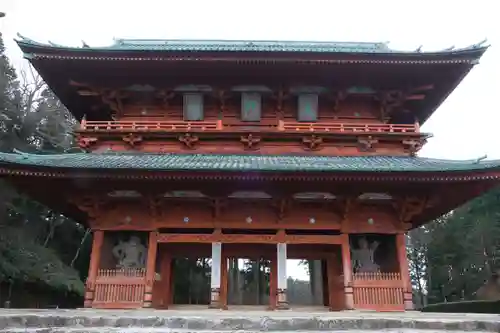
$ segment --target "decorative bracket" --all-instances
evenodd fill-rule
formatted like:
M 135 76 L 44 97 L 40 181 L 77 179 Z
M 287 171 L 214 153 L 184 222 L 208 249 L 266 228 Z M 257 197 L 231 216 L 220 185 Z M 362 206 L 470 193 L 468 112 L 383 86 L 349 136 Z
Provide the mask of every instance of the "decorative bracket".
M 175 95 L 176 94 L 172 91 L 167 90 L 165 89 L 161 89 L 163 90 L 159 90 L 156 95 L 161 101 L 162 108 L 165 110 L 168 110 L 170 104 L 170 100 L 172 100 Z
M 323 143 L 323 139 L 322 138 L 315 135 L 310 135 L 312 136 L 303 137 L 302 140 L 303 145 L 305 150 L 315 151 L 320 149 L 321 147 L 319 146 Z
M 122 137 L 122 140 L 126 143 L 131 147 L 135 147 L 143 141 L 142 136 L 136 135 L 132 133 L 130 133 L 127 135 Z
M 346 99 L 347 95 L 348 94 L 344 91 L 340 91 L 342 90 L 338 91 L 334 91 L 330 96 L 331 100 L 333 100 L 333 112 L 335 113 L 339 110 L 340 104 L 340 103 Z
M 226 111 L 227 111 L 227 107 L 226 103 L 229 98 L 228 90 L 224 87 L 220 87 L 220 88 L 215 89 L 214 94 L 213 94 L 219 105 L 219 118 L 221 119 L 223 118 Z
M 278 117 L 278 119 L 283 119 L 284 115 L 284 102 L 288 99 L 290 95 L 288 91 L 284 88 L 280 87 L 276 93 L 272 95 L 272 97 L 276 102 L 276 113 Z
M 74 197 L 69 199 L 70 202 L 74 204 L 82 211 L 86 213 L 91 220 L 97 220 L 99 213 L 103 211 L 102 208 L 106 202 L 101 198 L 93 196 L 80 196 L 78 197 Z
M 129 97 L 129 93 L 125 91 L 101 88 L 96 88 L 86 84 L 73 81 L 70 81 L 70 85 L 78 87 L 78 94 L 82 96 L 93 96 L 100 97 L 103 103 L 107 105 L 113 112 L 115 117 L 120 115 L 123 111 L 123 106 L 122 102 L 125 98 Z
M 285 218 L 287 214 L 291 208 L 293 203 L 292 199 L 289 197 L 281 197 L 279 198 L 275 198 L 272 205 L 274 209 L 276 209 L 278 221 L 280 221 Z
M 334 200 L 333 203 L 333 210 L 338 214 L 342 221 L 346 220 L 347 216 L 349 213 L 351 208 L 352 208 L 354 201 L 352 197 L 346 197 L 340 200 Z
M 156 196 L 148 196 L 147 199 L 149 205 L 150 213 L 151 217 L 154 219 L 160 218 L 162 214 L 161 205 L 162 205 L 162 201 L 160 197 Z
M 212 209 L 213 207 L 212 213 L 212 217 L 215 219 L 219 218 L 221 211 L 221 203 L 222 199 L 220 198 L 213 198 L 212 201 Z
M 257 145 L 260 143 L 261 139 L 260 137 L 255 137 L 251 134 L 249 134 L 245 136 L 241 136 L 240 140 L 246 150 L 256 150 L 258 149 Z
M 374 144 L 376 144 L 379 142 L 378 139 L 375 139 L 371 136 L 367 136 L 369 137 L 362 137 L 358 138 L 358 142 L 362 151 L 373 151 L 374 149 Z
M 380 101 L 380 106 L 381 118 L 382 120 L 395 110 L 402 107 L 406 101 L 413 100 L 421 100 L 425 99 L 426 95 L 421 93 L 434 88 L 434 85 L 425 85 L 423 86 L 417 87 L 410 89 L 406 91 L 401 91 L 395 90 L 382 92 L 378 97 L 377 95 L 376 100 Z
M 414 216 L 421 214 L 427 205 L 427 198 L 417 197 L 410 197 L 408 196 L 397 202 L 395 207 L 399 208 L 399 219 L 403 224 L 410 223 Z
M 99 140 L 95 137 L 80 137 L 78 140 L 78 146 L 83 149 L 87 149 L 89 148 L 97 142 Z
M 411 156 L 415 156 L 417 153 L 423 146 L 425 142 L 425 140 L 410 139 L 408 140 L 403 140 L 403 142 L 402 142 L 405 147 L 409 151 Z
M 196 148 L 195 146 L 199 140 L 198 136 L 190 134 L 191 133 L 186 133 L 183 135 L 179 136 L 178 140 L 185 145 L 186 148 L 190 149 L 194 149 Z

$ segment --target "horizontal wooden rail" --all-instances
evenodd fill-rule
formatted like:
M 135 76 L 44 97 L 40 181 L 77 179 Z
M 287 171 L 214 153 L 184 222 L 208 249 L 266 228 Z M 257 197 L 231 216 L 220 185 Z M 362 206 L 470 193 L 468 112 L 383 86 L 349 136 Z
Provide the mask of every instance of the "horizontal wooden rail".
M 220 120 L 212 121 L 187 122 L 183 121 L 156 121 L 152 120 L 136 121 L 128 121 L 124 120 L 118 121 L 87 121 L 85 120 L 81 122 L 80 130 L 93 131 L 110 131 L 119 132 L 142 131 L 213 131 L 222 129 L 222 123 Z
M 118 278 L 125 277 L 144 277 L 145 275 L 145 269 L 131 268 L 125 268 L 121 269 L 99 269 L 97 277 L 100 278 L 109 278 L 114 277 Z
M 155 132 L 187 132 L 224 131 L 259 132 L 294 132 L 335 133 L 419 133 L 420 129 L 418 123 L 412 124 L 396 124 L 340 122 L 323 122 L 311 123 L 278 121 L 274 122 L 264 121 L 266 122 L 229 122 L 224 124 L 222 120 L 206 121 L 169 121 L 161 120 L 157 121 L 153 120 L 135 121 L 130 120 L 108 121 L 89 121 L 83 120 L 79 129 L 83 131 L 102 132 L 129 132 L 133 131 L 142 132 L 146 131 Z
M 160 233 L 158 237 L 158 242 L 163 243 L 212 243 L 216 242 L 227 243 L 232 243 L 275 244 L 279 243 L 298 244 L 341 244 L 341 237 L 337 235 L 279 235 L 275 234 L 267 235 L 229 234 L 178 234 Z
M 280 121 L 278 127 L 279 130 L 288 132 L 293 131 L 303 132 L 307 131 L 312 132 L 353 133 L 363 132 L 378 133 L 416 133 L 420 130 L 418 124 L 386 124 L 374 123 L 370 124 L 364 123 L 353 123 L 331 122 L 306 123 L 300 122 L 288 122 Z

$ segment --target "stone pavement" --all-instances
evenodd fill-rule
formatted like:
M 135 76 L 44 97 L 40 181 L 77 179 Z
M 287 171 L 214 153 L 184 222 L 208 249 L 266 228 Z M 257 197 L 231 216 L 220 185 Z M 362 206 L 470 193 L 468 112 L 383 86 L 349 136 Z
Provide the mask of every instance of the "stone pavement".
M 399 332 L 412 333 L 424 331 L 428 333 L 448 331 L 462 332 L 467 331 L 500 332 L 500 315 L 476 314 L 452 314 L 409 312 L 403 313 L 386 313 L 351 311 L 335 312 L 275 311 L 250 311 L 234 310 L 224 311 L 203 308 L 188 310 L 101 310 L 89 309 L 67 310 L 28 310 L 0 309 L 0 332 L 65 333 L 102 332 L 145 333 L 165 332 L 174 333 L 203 332 L 210 333 L 279 331 L 283 333 L 323 331 L 332 332 L 349 330 L 351 332 L 375 331 L 380 332 Z

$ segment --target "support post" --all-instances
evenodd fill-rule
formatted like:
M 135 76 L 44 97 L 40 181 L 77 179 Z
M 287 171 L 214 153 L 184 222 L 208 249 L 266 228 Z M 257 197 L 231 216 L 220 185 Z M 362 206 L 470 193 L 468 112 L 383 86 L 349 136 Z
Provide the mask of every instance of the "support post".
M 156 269 L 156 259 L 158 243 L 158 234 L 155 230 L 149 233 L 148 252 L 146 266 L 145 290 L 144 294 L 143 305 L 144 308 L 148 308 L 152 307 L 152 297 L 153 287 L 155 279 Z
M 403 285 L 403 296 L 404 306 L 405 310 L 414 310 L 413 299 L 411 283 L 406 248 L 405 234 L 402 232 L 396 235 L 396 241 L 398 258 L 400 270 L 401 277 Z
M 323 287 L 322 264 L 322 260 L 309 260 L 310 270 L 310 283 L 313 305 L 323 305 Z
M 353 271 L 352 270 L 351 254 L 350 249 L 349 234 L 342 234 L 342 242 L 341 246 L 342 250 L 342 261 L 344 280 L 345 307 L 345 309 L 349 310 L 354 309 L 353 287 L 352 280 Z
M 171 304 L 172 283 L 171 284 L 172 272 L 171 268 L 172 266 L 172 258 L 169 253 L 165 253 L 161 263 L 161 269 L 160 267 L 161 273 L 161 291 L 159 291 L 163 293 L 161 296 L 159 305 L 161 308 L 168 309 Z
M 221 273 L 222 245 L 220 242 L 212 243 L 212 256 L 211 279 L 211 296 L 209 308 L 222 308 L 221 295 Z
M 287 298 L 287 274 L 286 270 L 287 250 L 287 243 L 277 243 L 277 279 L 278 277 L 277 286 L 277 309 L 281 310 L 285 309 L 289 309 Z
M 275 254 L 270 263 L 270 278 L 269 276 L 270 281 L 269 288 L 270 288 L 269 295 L 269 309 L 271 310 L 275 310 L 277 306 L 277 285 L 278 281 L 277 272 L 277 254 L 276 256 Z
M 101 251 L 103 243 L 104 237 L 104 232 L 101 230 L 95 230 L 93 235 L 93 239 L 89 269 L 89 271 L 86 283 L 86 288 L 84 300 L 84 307 L 88 308 L 92 307 L 92 303 L 94 298 L 96 280 L 100 264 Z
M 341 299 L 336 298 L 341 295 L 338 294 L 345 295 L 343 290 L 340 294 L 337 290 L 338 286 L 336 285 L 336 281 L 338 274 L 338 270 L 336 266 L 335 257 L 332 256 L 327 259 L 327 265 L 326 269 L 327 273 L 328 298 L 327 304 L 330 311 L 339 310 L 343 307 L 342 306 L 345 301 Z M 340 302 L 340 307 L 339 305 Z

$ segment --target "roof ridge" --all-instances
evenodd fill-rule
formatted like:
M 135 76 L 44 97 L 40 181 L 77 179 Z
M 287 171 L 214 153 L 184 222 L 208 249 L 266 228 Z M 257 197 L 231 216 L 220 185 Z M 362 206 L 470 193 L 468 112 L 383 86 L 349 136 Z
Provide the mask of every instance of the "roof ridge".
M 484 46 L 487 40 L 462 48 L 456 48 L 452 47 L 440 50 L 422 51 L 421 46 L 413 50 L 398 50 L 392 49 L 388 46 L 389 42 L 345 41 L 334 41 L 318 40 L 314 41 L 296 40 L 256 40 L 246 39 L 242 40 L 228 39 L 151 39 L 129 38 L 113 38 L 113 43 L 106 46 L 91 47 L 83 41 L 81 47 L 64 46 L 50 42 L 44 43 L 35 41 L 18 33 L 18 39 L 14 39 L 22 48 L 30 46 L 35 47 L 43 47 L 62 50 L 109 51 L 211 51 L 242 52 L 246 51 L 255 52 L 307 52 L 330 53 L 361 53 L 384 54 L 448 54 L 476 50 L 485 50 L 490 46 Z
M 82 153 L 49 155 L 33 154 L 0 153 L 0 171 L 5 173 L 10 171 L 27 167 L 44 168 L 55 170 L 116 170 L 173 172 L 175 171 L 260 172 L 323 172 L 343 174 L 348 173 L 388 173 L 392 174 L 413 173 L 480 172 L 489 171 L 500 172 L 500 161 L 491 161 L 478 163 L 450 161 L 406 156 L 312 156 L 250 155 L 184 154 L 157 154 L 145 155 L 141 153 L 128 155 L 124 154 L 88 154 Z M 500 177 L 500 174 L 486 175 L 481 174 L 476 177 Z
M 283 155 L 270 155 L 248 154 L 223 154 L 203 153 L 181 154 L 173 152 L 167 153 L 141 152 L 122 152 L 108 151 L 93 153 L 76 152 L 69 153 L 44 154 L 24 152 L 16 149 L 12 152 L 0 152 L 0 162 L 3 157 L 14 157 L 14 156 L 26 158 L 46 158 L 44 159 L 67 157 L 82 157 L 86 158 L 116 156 L 141 157 L 186 157 L 184 158 L 194 157 L 233 158 L 238 157 L 263 159 L 274 158 L 314 159 L 318 159 L 325 160 L 330 159 L 353 160 L 358 159 L 371 160 L 390 159 L 394 160 L 417 161 L 423 161 L 456 164 L 469 164 L 473 165 L 490 164 L 500 164 L 500 159 L 495 159 L 487 160 L 485 155 L 479 158 L 458 160 L 413 156 L 374 155 L 360 156 L 349 156 L 339 155 L 335 156 L 327 155 L 295 155 L 291 154 Z

